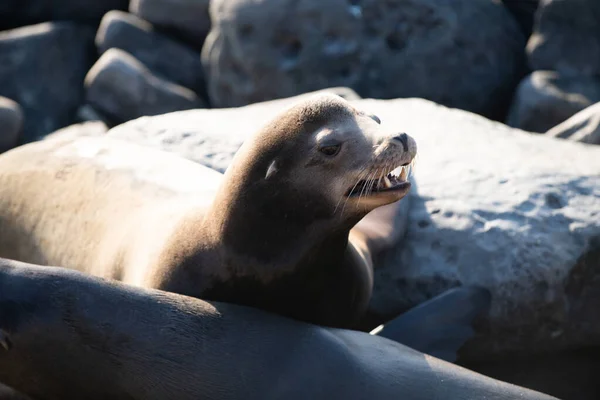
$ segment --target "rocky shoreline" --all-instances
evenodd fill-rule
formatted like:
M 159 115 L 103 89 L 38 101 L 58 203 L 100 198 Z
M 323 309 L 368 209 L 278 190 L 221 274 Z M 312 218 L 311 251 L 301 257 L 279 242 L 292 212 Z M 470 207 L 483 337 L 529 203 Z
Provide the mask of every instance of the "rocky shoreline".
M 598 394 L 596 374 L 580 372 L 600 366 L 600 327 L 595 314 L 600 297 L 600 21 L 600 3 L 596 0 L 458 0 L 451 2 L 440 0 L 377 1 L 373 0 L 199 0 L 58 0 L 54 2 L 9 0 L 0 5 L 0 152 L 52 135 L 107 135 L 170 151 L 223 172 L 246 137 L 298 97 L 322 89 L 339 94 L 416 138 L 420 153 L 413 177 L 415 186 L 406 201 L 405 236 L 379 260 L 375 274 L 375 293 L 363 329 L 368 329 L 452 287 L 471 283 L 489 288 L 493 296 L 491 314 L 477 326 L 477 337 L 463 348 L 460 363 L 481 372 L 566 399 L 596 399 Z M 572 365 L 579 373 L 569 374 L 561 365 Z

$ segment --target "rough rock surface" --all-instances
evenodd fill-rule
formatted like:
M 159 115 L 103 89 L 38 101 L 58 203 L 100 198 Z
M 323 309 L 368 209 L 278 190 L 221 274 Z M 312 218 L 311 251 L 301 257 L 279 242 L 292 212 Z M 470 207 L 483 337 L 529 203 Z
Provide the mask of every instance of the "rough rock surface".
M 17 27 L 41 23 L 51 21 L 64 21 L 66 20 L 92 24 L 98 23 L 104 14 L 110 10 L 118 9 L 123 10 L 127 9 L 129 0 L 15 0 L 2 0 L 0 3 L 0 30 L 12 29 Z
M 555 70 L 567 74 L 581 74 L 589 76 L 600 75 L 600 2 L 596 0 L 543 0 L 540 5 L 533 34 L 527 45 L 528 60 L 531 67 L 536 70 Z
M 160 33 L 156 32 L 150 23 L 139 18 L 134 15 L 119 11 L 111 11 L 104 16 L 97 33 L 96 42 L 99 52 L 103 53 L 111 48 L 117 48 L 125 51 L 135 57 L 154 73 L 199 93 L 203 93 L 205 89 L 200 54 Z
M 172 152 L 178 153 L 184 157 L 214 169 L 223 173 L 231 161 L 232 157 L 246 138 L 274 117 L 276 113 L 283 110 L 300 99 L 322 92 L 331 92 L 339 95 L 349 100 L 356 100 L 360 97 L 350 89 L 342 87 L 334 87 L 293 97 L 255 104 L 239 108 L 183 111 L 164 115 L 159 118 L 151 117 L 140 118 L 118 126 L 111 129 L 108 134 L 116 137 Z
M 114 122 L 124 122 L 141 116 L 162 114 L 174 111 L 203 107 L 203 103 L 193 91 L 165 80 L 152 74 L 146 67 L 129 54 L 116 48 L 112 48 L 105 52 L 89 72 L 85 79 L 86 95 L 87 102 Z
M 525 60 L 524 52 L 525 38 L 514 19 L 502 4 L 486 0 L 408 0 L 401 2 L 330 0 L 264 0 L 259 2 L 246 0 L 213 0 L 210 5 L 212 28 L 201 53 L 210 97 L 215 107 L 230 107 L 289 96 L 330 86 L 346 86 L 355 89 L 361 96 L 376 98 L 423 97 L 447 105 L 493 116 L 503 113 L 513 89 L 518 83 Z
M 46 136 L 43 140 L 47 140 L 58 136 L 62 136 L 64 138 L 72 138 L 86 136 L 98 136 L 105 135 L 108 131 L 107 125 L 100 121 L 90 121 L 71 125 L 58 130 Z
M 532 32 L 535 18 L 535 14 L 539 6 L 540 0 L 502 0 L 502 2 L 518 22 L 526 38 L 530 36 Z
M 562 123 L 549 130 L 546 135 L 560 138 L 564 138 L 575 141 L 592 144 L 600 145 L 600 102 L 599 102 L 581 111 Z
M 14 147 L 18 144 L 18 138 L 23 125 L 23 113 L 21 107 L 15 102 L 7 98 L 0 96 L 0 153 L 8 150 Z
M 196 48 L 201 49 L 203 43 L 210 29 L 209 4 L 209 0 L 131 0 L 129 8 L 130 12 L 150 22 L 156 26 L 161 28 L 165 28 L 177 34 Z
M 600 79 L 582 76 L 567 76 L 551 71 L 536 71 L 522 80 L 515 94 L 507 120 L 507 125 L 528 131 L 542 133 L 566 120 L 575 114 L 600 100 Z
M 409 197 L 409 226 L 402 243 L 383 259 L 376 271 L 376 284 L 371 312 L 384 318 L 389 318 L 455 285 L 474 284 L 485 286 L 493 292 L 491 316 L 478 330 L 480 335 L 463 349 L 466 358 L 474 360 L 513 350 L 526 352 L 600 343 L 600 321 L 595 317 L 600 296 L 600 280 L 597 275 L 600 267 L 600 148 L 523 132 L 463 111 L 449 109 L 418 98 L 392 100 L 357 100 L 356 105 L 379 116 L 385 125 L 406 131 L 416 138 L 419 148 L 414 189 Z M 142 118 L 111 129 L 109 135 L 165 148 L 219 169 L 225 167 L 244 138 L 289 104 L 292 100 L 286 99 L 234 109 L 184 111 L 163 116 Z
M 0 95 L 10 98 L 20 104 L 24 113 L 24 124 L 21 142 L 29 142 L 73 122 L 74 115 L 83 98 L 83 83 L 85 75 L 92 64 L 95 53 L 93 43 L 94 33 L 93 28 L 66 22 L 46 23 L 17 29 L 0 33 Z

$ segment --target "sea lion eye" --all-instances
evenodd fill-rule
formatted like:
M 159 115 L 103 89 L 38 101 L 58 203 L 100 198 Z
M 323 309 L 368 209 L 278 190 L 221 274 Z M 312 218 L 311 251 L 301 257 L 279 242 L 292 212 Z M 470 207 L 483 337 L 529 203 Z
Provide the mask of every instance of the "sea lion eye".
M 339 144 L 335 144 L 337 145 L 330 145 L 324 146 L 319 148 L 319 151 L 326 155 L 331 157 L 337 155 L 341 149 L 341 145 Z

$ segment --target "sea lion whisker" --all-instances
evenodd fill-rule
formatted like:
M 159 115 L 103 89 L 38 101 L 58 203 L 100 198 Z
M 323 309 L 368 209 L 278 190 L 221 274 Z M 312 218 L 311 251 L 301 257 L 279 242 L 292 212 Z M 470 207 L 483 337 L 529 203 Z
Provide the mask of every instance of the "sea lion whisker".
M 340 215 L 343 216 L 345 208 L 346 205 L 350 197 L 359 183 L 360 183 L 362 177 L 367 171 L 367 166 L 360 171 L 357 181 L 351 189 L 347 196 L 342 197 L 338 202 L 334 210 L 334 214 L 335 213 L 341 201 L 344 200 L 344 206 L 342 207 L 342 211 Z

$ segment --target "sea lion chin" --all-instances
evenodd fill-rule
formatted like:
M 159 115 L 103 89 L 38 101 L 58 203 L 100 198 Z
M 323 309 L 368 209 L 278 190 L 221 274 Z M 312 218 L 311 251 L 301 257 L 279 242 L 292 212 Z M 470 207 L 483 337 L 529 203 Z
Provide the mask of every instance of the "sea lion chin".
M 252 306 L 308 322 L 337 327 L 352 327 L 365 311 L 373 289 L 371 243 L 356 224 L 375 208 L 396 203 L 410 190 L 406 169 L 416 154 L 416 142 L 405 133 L 385 130 L 378 118 L 360 111 L 339 96 L 324 94 L 305 100 L 281 112 L 241 146 L 224 175 L 174 155 L 108 137 L 52 138 L 19 147 L 0 155 L 0 257 L 44 265 L 57 265 L 143 287 L 154 288 L 200 298 Z

